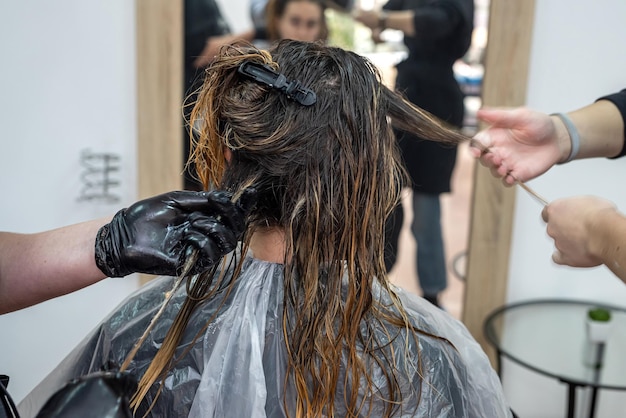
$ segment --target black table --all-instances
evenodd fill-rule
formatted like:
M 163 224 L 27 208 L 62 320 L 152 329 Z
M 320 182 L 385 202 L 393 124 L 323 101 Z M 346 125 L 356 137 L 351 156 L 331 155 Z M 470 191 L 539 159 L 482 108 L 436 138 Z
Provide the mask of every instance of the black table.
M 576 391 L 577 387 L 590 387 L 592 391 L 589 412 L 589 417 L 594 417 L 598 393 L 598 389 L 626 390 L 626 309 L 594 302 L 559 300 L 535 300 L 506 305 L 490 313 L 484 323 L 485 338 L 493 345 L 497 352 L 497 373 L 501 375 L 501 360 L 503 356 L 533 371 L 558 380 L 566 384 L 568 388 L 567 405 L 567 418 L 575 417 Z M 600 307 L 610 310 L 612 315 L 612 329 L 608 341 L 596 347 L 601 366 L 595 367 L 587 365 L 583 360 L 587 343 L 586 320 L 588 309 Z

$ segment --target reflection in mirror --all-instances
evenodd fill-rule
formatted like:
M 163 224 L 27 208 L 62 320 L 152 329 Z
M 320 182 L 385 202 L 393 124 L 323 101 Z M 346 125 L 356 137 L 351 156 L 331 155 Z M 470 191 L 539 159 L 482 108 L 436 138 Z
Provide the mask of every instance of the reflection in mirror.
M 440 200 L 445 262 L 447 273 L 447 287 L 439 295 L 439 304 L 453 316 L 460 319 L 464 297 L 465 257 L 468 239 L 470 204 L 472 188 L 474 160 L 469 154 L 466 143 L 458 149 L 451 181 L 451 193 L 441 193 Z M 483 59 L 486 46 L 489 0 L 474 0 L 474 29 L 472 33 L 471 46 L 464 56 L 456 61 L 453 67 L 454 76 L 465 96 L 462 129 L 469 137 L 477 131 L 476 111 L 481 105 L 481 88 L 483 76 Z M 372 31 L 363 25 L 357 23 L 351 27 L 350 36 L 346 35 L 345 26 L 333 36 L 334 27 L 338 27 L 345 18 L 329 10 L 330 42 L 343 47 L 348 47 L 370 58 L 381 71 L 387 86 L 394 88 L 396 80 L 396 65 L 407 58 L 408 51 L 403 41 L 403 31 L 388 29 L 380 34 L 381 43 L 372 42 Z M 404 190 L 402 203 L 404 214 L 398 241 L 397 259 L 390 271 L 391 280 L 397 285 L 419 295 L 423 295 L 418 276 L 417 257 L 417 243 L 411 231 L 411 222 L 413 218 L 413 193 L 410 187 Z M 365 10 L 378 10 L 387 2 L 384 0 L 361 0 L 356 2 L 355 7 Z
M 468 244 L 470 202 L 472 194 L 474 160 L 469 156 L 467 145 L 458 148 L 455 167 L 451 179 L 451 193 L 442 193 L 440 201 L 447 286 L 440 294 L 439 303 L 454 316 L 460 319 L 465 289 L 465 256 Z M 380 69 L 388 86 L 394 88 L 396 80 L 396 65 L 407 57 L 407 49 L 403 41 L 403 33 L 398 30 L 388 29 L 382 32 L 380 37 L 382 42 L 376 43 L 372 41 L 372 31 L 362 24 L 355 21 L 352 14 L 329 6 L 326 10 L 326 18 L 329 29 L 328 43 L 365 55 Z M 487 38 L 487 20 L 490 0 L 474 0 L 474 29 L 471 35 L 471 46 L 463 56 L 455 62 L 453 69 L 454 77 L 465 95 L 462 128 L 467 135 L 473 135 L 477 128 L 475 113 L 481 104 L 481 90 L 483 75 L 483 61 Z M 420 295 L 421 291 L 417 271 L 417 245 L 410 228 L 412 217 L 412 191 L 408 189 L 404 191 L 403 203 L 404 215 L 398 242 L 397 260 L 390 271 L 390 277 L 395 284 Z M 234 19 L 249 7 L 244 0 L 238 0 L 233 2 L 219 1 L 224 7 L 225 15 L 237 33 L 249 26 L 235 28 L 235 22 L 241 26 L 241 19 Z M 354 0 L 346 3 L 353 5 L 353 10 L 379 10 L 388 0 Z

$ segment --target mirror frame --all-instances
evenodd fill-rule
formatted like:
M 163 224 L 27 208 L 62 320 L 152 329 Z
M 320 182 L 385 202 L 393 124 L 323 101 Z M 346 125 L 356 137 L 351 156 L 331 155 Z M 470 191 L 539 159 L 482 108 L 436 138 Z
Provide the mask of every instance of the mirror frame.
M 489 170 L 479 164 L 475 164 L 472 196 L 470 206 L 470 218 L 466 275 L 465 299 L 463 305 L 462 320 L 495 365 L 495 352 L 483 336 L 483 322 L 490 312 L 506 303 L 507 297 L 509 263 L 515 204 L 516 188 L 503 186 L 502 182 L 492 176 Z M 515 107 L 525 105 L 536 0 L 490 0 L 488 32 L 485 61 L 485 70 L 482 91 L 482 105 L 488 107 Z

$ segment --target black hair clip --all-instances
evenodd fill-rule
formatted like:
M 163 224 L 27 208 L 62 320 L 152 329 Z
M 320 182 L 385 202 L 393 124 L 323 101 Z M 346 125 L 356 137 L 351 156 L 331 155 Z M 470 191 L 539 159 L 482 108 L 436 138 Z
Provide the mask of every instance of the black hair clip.
M 239 67 L 238 72 L 249 77 L 257 82 L 279 90 L 286 94 L 288 98 L 292 99 L 305 106 L 309 106 L 315 103 L 317 99 L 315 92 L 307 88 L 302 86 L 298 80 L 290 81 L 282 73 L 278 73 L 269 66 L 265 64 L 260 64 L 249 61 L 245 61 Z

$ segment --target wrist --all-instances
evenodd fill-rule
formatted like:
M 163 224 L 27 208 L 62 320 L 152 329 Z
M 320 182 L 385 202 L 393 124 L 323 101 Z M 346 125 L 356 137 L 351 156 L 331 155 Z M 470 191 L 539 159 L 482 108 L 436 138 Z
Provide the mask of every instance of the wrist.
M 377 29 L 380 31 L 387 29 L 387 24 L 388 14 L 386 11 L 382 10 L 378 13 L 378 24 Z
M 95 241 L 95 249 L 94 253 L 95 263 L 99 270 L 108 277 L 123 277 L 131 273 L 123 265 L 120 259 L 119 246 L 115 241 L 117 239 L 119 226 L 120 218 L 124 214 L 125 210 L 124 208 L 117 213 L 109 223 L 104 225 L 98 230 Z
M 587 233 L 587 251 L 594 257 L 601 260 L 605 265 L 614 255 L 615 249 L 611 248 L 614 242 L 613 235 L 620 229 L 616 226 L 626 224 L 626 218 L 614 208 L 606 208 L 596 212 L 591 216 L 587 217 L 585 224 Z
M 550 114 L 555 131 L 556 137 L 556 143 L 559 150 L 559 158 L 557 162 L 559 164 L 563 164 L 571 161 L 577 157 L 580 146 L 580 137 L 577 129 L 567 114 L 559 113 Z

